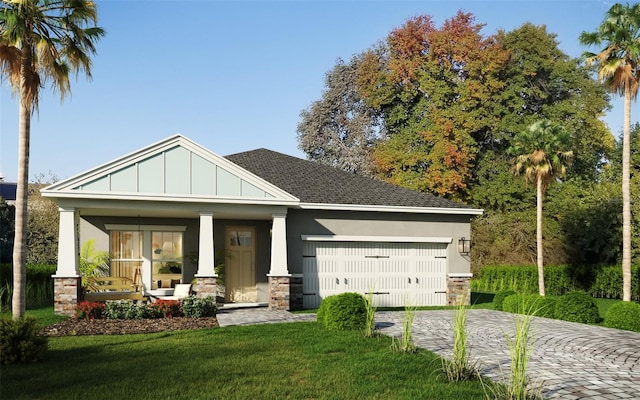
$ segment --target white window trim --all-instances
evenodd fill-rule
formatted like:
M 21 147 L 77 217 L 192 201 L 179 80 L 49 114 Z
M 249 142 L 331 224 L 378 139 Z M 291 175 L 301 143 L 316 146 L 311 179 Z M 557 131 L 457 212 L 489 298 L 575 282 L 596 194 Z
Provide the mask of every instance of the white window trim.
M 105 224 L 105 228 L 110 231 L 153 231 L 176 232 L 182 232 L 186 231 L 186 226 L 160 225 L 141 225 L 119 224 Z

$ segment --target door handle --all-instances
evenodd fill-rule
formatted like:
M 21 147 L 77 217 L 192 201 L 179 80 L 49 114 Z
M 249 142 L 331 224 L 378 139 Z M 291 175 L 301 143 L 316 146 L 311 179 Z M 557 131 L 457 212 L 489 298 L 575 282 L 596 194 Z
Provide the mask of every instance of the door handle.
M 344 284 L 347 285 L 348 283 L 347 278 L 344 278 Z
M 339 281 L 340 282 L 338 277 L 337 279 L 336 277 L 336 285 L 339 285 Z
M 416 284 L 419 284 L 419 280 L 417 276 L 415 279 Z
M 408 283 L 411 284 L 411 278 L 409 277 L 408 279 Z

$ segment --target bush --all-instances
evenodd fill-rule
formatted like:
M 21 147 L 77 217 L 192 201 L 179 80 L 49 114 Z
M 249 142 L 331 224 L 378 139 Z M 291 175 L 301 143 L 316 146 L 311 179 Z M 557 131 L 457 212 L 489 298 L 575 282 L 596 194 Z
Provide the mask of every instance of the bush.
M 537 294 L 534 294 L 526 296 L 525 303 L 529 308 L 527 309 L 534 315 L 540 317 L 551 318 L 555 318 L 555 309 L 558 297 L 550 296 L 541 296 Z
M 555 318 L 567 321 L 580 323 L 595 324 L 600 320 L 598 308 L 593 298 L 588 293 L 581 291 L 575 291 L 562 296 L 557 300 L 554 314 Z
M 162 316 L 155 313 L 154 309 L 141 302 L 137 303 L 132 300 L 109 300 L 105 302 L 105 310 L 103 314 L 105 318 L 112 319 L 133 319 L 152 318 Z
M 105 304 L 101 302 L 93 302 L 85 301 L 78 304 L 75 309 L 75 313 L 74 318 L 79 319 L 99 319 L 103 318 L 103 314 L 105 309 Z
M 217 311 L 216 303 L 214 298 L 210 296 L 203 298 L 192 296 L 181 299 L 181 304 L 182 312 L 185 317 L 196 318 L 208 317 L 212 317 L 216 315 Z
M 326 326 L 326 317 L 327 311 L 331 304 L 331 303 L 335 301 L 337 296 L 333 295 L 334 296 L 328 296 L 322 300 L 316 314 L 316 320 L 324 326 Z
M 493 304 L 494 310 L 501 311 L 503 311 L 503 303 L 506 297 L 516 294 L 517 293 L 513 290 L 509 289 L 504 289 L 495 294 L 492 304 Z
M 56 272 L 57 266 L 44 264 L 26 264 L 26 304 L 28 308 L 43 305 L 52 304 L 54 296 L 52 275 Z M 13 282 L 12 264 L 0 264 L 0 287 L 5 289 L 0 294 L 0 301 L 3 306 L 10 306 Z
M 37 325 L 37 321 L 33 318 L 22 318 L 17 320 L 7 319 L 0 320 L 0 365 L 6 365 L 16 363 L 25 363 L 38 361 L 43 357 L 48 347 L 48 341 L 46 337 L 39 335 L 39 329 Z
M 359 330 L 364 329 L 366 322 L 366 305 L 364 297 L 357 293 L 347 292 L 335 296 L 335 300 L 332 300 L 329 304 L 325 314 L 325 325 L 328 329 L 335 330 Z
M 524 301 L 525 295 L 516 293 L 508 296 L 503 300 L 502 306 L 502 310 L 506 312 L 515 313 L 520 313 L 524 306 Z
M 632 302 L 622 302 L 611 305 L 607 312 L 604 321 L 604 325 L 611 328 L 622 329 L 636 332 L 640 332 L 640 304 Z
M 160 299 L 148 305 L 151 310 L 151 315 L 166 318 L 179 317 L 183 316 L 181 308 L 181 304 L 179 300 L 164 300 Z

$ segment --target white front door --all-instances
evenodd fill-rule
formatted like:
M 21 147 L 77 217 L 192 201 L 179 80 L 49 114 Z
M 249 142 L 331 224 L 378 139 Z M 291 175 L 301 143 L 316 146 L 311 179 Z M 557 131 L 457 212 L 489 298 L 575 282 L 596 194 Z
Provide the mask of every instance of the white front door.
M 446 272 L 447 268 L 446 251 L 447 243 L 397 243 L 375 242 L 310 242 L 304 243 L 303 264 L 303 307 L 308 308 L 317 308 L 322 298 L 345 292 L 374 293 L 375 306 L 401 307 L 407 304 L 418 306 L 429 305 L 446 305 Z
M 255 265 L 255 228 L 251 227 L 227 227 L 225 234 L 225 244 L 226 253 L 225 268 L 225 284 L 226 288 L 225 301 L 232 302 L 257 302 L 256 270 Z

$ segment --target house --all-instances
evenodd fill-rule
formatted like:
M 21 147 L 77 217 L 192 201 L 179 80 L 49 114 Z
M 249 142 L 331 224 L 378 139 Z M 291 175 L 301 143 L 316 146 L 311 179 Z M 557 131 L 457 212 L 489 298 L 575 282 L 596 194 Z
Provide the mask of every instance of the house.
M 16 196 L 17 188 L 17 183 L 11 182 L 5 182 L 1 176 L 0 179 L 0 198 L 4 199 L 9 205 L 15 205 Z
M 98 249 L 111 252 L 111 277 L 137 277 L 145 294 L 161 294 L 179 282 L 196 282 L 193 289 L 201 296 L 214 295 L 219 271 L 224 276 L 226 302 L 265 303 L 272 309 L 316 308 L 323 297 L 347 291 L 372 292 L 378 306 L 403 306 L 407 300 L 415 305 L 444 305 L 469 300 L 470 263 L 469 258 L 470 218 L 483 212 L 459 203 L 406 189 L 265 149 L 260 149 L 221 157 L 181 135 L 176 135 L 43 189 L 42 195 L 56 200 L 60 209 L 58 265 L 54 279 L 57 314 L 70 314 L 81 296 L 77 248 L 91 238 Z

